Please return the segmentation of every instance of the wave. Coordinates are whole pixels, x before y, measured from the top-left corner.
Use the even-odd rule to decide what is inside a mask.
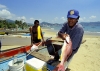
[[[95,32],[89,31],[85,31],[85,33],[99,33],[100,35],[100,32]]]

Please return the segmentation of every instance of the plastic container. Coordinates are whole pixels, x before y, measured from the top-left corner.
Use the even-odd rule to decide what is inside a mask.
[[[26,71],[47,71],[47,66],[46,62],[43,61],[36,58],[32,58],[28,60],[25,62],[25,67]]]
[[[15,62],[13,60],[8,63],[9,69],[11,71],[23,71],[24,69],[24,60],[20,59],[16,59],[18,60]]]

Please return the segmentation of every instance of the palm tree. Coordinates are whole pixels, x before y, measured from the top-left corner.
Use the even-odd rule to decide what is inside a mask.
[[[27,23],[25,21],[23,24],[23,28],[24,30],[27,26]]]
[[[7,28],[7,24],[8,24],[6,20],[3,20],[4,28],[6,29]]]
[[[16,27],[16,31],[18,31],[19,23],[19,21],[17,20],[15,20]]]

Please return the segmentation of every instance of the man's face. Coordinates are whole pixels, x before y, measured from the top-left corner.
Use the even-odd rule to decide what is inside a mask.
[[[39,24],[40,23],[36,22],[35,26],[39,26]]]
[[[77,23],[78,19],[72,18],[68,18],[68,23],[69,27],[72,27],[70,28],[75,27],[73,26]]]

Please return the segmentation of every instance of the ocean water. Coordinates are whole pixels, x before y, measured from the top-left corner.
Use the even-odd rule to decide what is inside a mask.
[[[84,30],[85,34],[89,34],[92,35],[90,34],[96,35],[94,34],[99,35],[100,35],[100,26],[88,25],[90,26],[84,25],[82,25]],[[62,25],[55,25],[57,26],[53,25],[55,26],[44,27],[44,28],[51,29],[50,31],[58,32],[62,27]]]

